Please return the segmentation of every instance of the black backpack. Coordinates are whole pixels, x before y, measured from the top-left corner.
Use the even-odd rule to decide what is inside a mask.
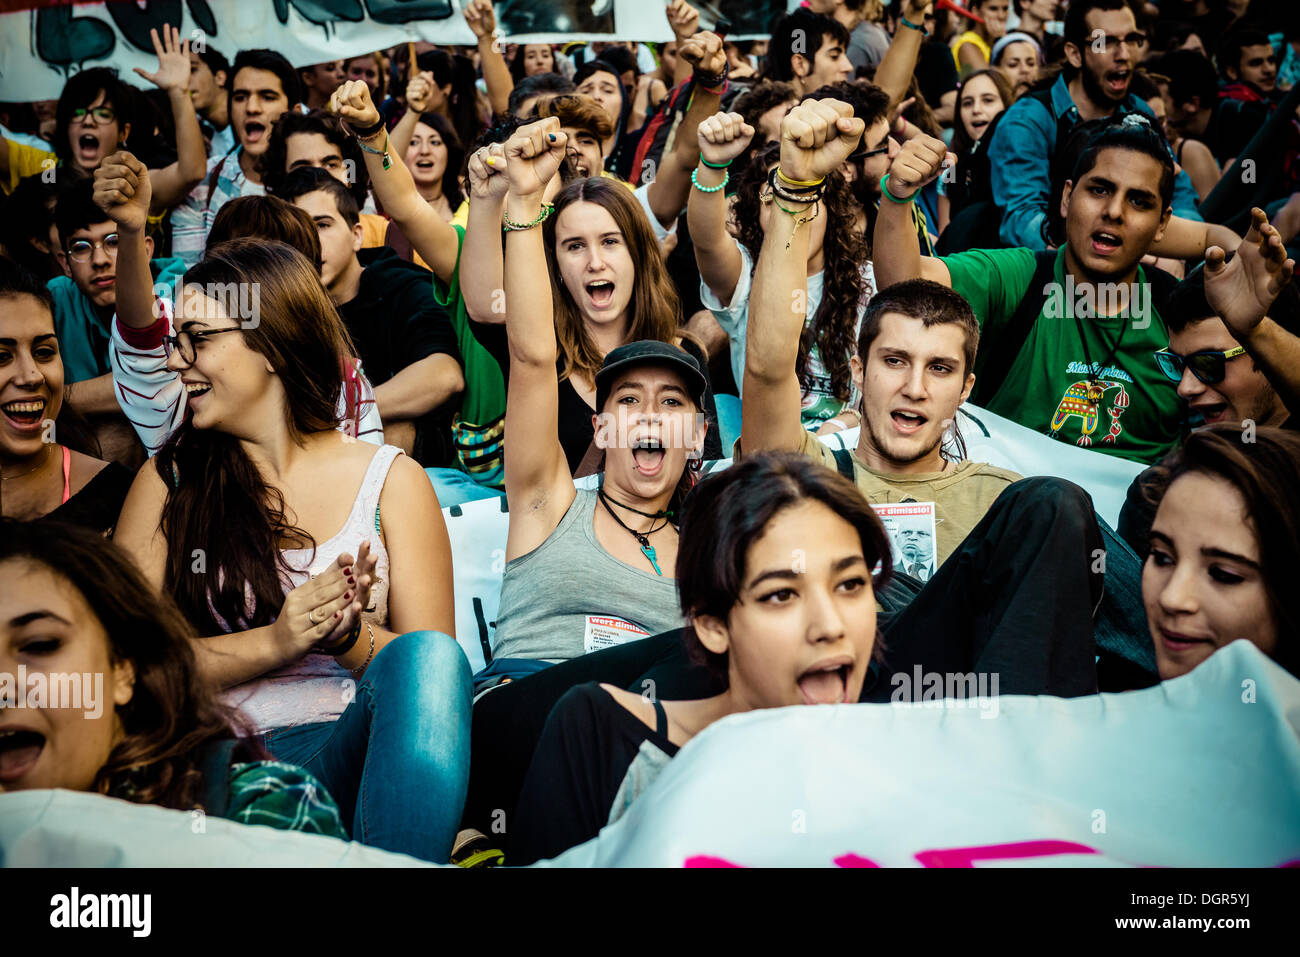
[[[1023,349],[1047,299],[1046,287],[1053,281],[1057,250],[1035,252],[1035,269],[1018,307],[999,336],[992,339],[981,337],[976,363],[976,385],[969,400],[974,404],[987,409],[1003,385],[1010,370]],[[1159,313],[1178,281],[1175,277],[1159,268],[1143,266],[1151,290],[1152,302]]]

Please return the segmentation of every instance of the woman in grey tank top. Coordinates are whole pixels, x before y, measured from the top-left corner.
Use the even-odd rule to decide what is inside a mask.
[[[680,627],[674,572],[677,548],[675,512],[695,477],[688,466],[702,448],[707,425],[700,413],[706,380],[694,358],[673,344],[654,340],[633,341],[609,350],[595,378],[594,444],[604,455],[604,475],[598,491],[577,491],[557,434],[559,391],[555,368],[559,354],[552,284],[563,285],[584,315],[584,325],[595,344],[623,342],[632,328],[638,268],[658,254],[648,222],[620,223],[607,205],[580,199],[565,206],[554,224],[554,281],[539,225],[551,211],[541,203],[543,190],[565,156],[565,136],[554,117],[521,128],[506,145],[506,325],[511,361],[505,429],[509,438],[504,477],[510,514],[505,570],[492,666],[480,678],[518,677],[549,663]]]

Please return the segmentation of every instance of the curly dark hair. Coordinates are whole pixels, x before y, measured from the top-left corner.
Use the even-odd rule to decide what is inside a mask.
[[[58,523],[25,523],[0,518],[0,562],[18,561],[42,566],[71,585],[79,593],[107,634],[111,661],[130,664],[134,671],[134,691],[130,702],[116,709],[124,733],[95,777],[94,791],[138,803],[183,810],[194,808],[202,795],[203,777],[200,765],[207,745],[240,733],[239,760],[263,760],[267,758],[241,717],[219,700],[216,689],[200,677],[192,647],[194,631],[166,593],[155,593],[124,550],[90,529]]]
[[[831,386],[837,398],[848,400],[851,392],[849,360],[854,351],[859,306],[872,292],[862,274],[861,265],[870,259],[870,250],[863,236],[856,227],[855,204],[849,184],[837,170],[827,176],[822,209],[827,218],[823,254],[823,295],[817,311],[805,325],[796,368],[803,388],[808,388],[807,363],[811,346],[816,345],[831,380]],[[774,143],[755,153],[739,177],[733,214],[737,238],[749,254],[752,262],[757,263],[764,236],[759,217],[761,198],[769,172],[780,159],[780,143]]]

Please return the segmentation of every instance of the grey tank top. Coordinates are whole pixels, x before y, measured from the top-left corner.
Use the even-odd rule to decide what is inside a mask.
[[[657,576],[646,561],[645,571],[625,563],[610,555],[596,539],[593,524],[594,509],[599,506],[597,491],[579,489],[573,502],[553,533],[536,549],[509,562],[505,568],[493,647],[493,658],[521,658],[559,661],[682,627],[675,578]]]

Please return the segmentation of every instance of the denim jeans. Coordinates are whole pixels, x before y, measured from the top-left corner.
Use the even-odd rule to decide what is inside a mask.
[[[477,484],[473,478],[460,470],[448,468],[425,468],[426,473],[434,487],[440,506],[444,508],[482,499],[503,496],[505,491]]]
[[[468,661],[453,637],[425,630],[402,635],[384,647],[366,671],[353,700],[337,721],[274,729],[263,735],[263,744],[276,759],[302,766],[319,779],[335,800],[352,837],[362,843],[440,863],[447,863],[459,825],[468,785],[471,720],[471,673]]]

